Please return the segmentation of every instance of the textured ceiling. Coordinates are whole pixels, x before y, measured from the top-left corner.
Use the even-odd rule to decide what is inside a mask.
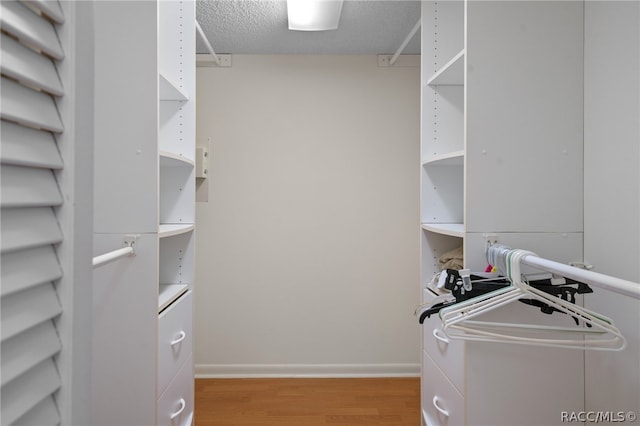
[[[216,53],[247,54],[394,54],[420,18],[420,0],[344,0],[339,26],[337,30],[316,32],[290,31],[287,27],[287,9],[285,0],[197,0],[197,19]],[[420,54],[419,30],[402,52],[406,54]],[[198,39],[197,53],[208,53],[204,44]]]

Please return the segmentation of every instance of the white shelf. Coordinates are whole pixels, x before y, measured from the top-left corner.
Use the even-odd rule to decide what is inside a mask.
[[[460,150],[444,154],[435,155],[423,162],[423,166],[462,166],[464,162],[464,150]]]
[[[196,162],[183,156],[166,151],[160,151],[160,167],[194,167]]]
[[[431,86],[446,85],[464,85],[464,62],[465,50],[463,49],[458,53],[440,69],[427,81],[427,85]]]
[[[182,234],[190,232],[194,230],[195,226],[192,224],[160,224],[159,227],[158,238],[164,238]]]
[[[434,233],[456,237],[464,238],[465,230],[464,224],[460,223],[423,223],[422,226],[423,229]]]
[[[160,284],[159,289],[158,312],[160,312],[163,310],[187,291],[189,286],[186,284]]]
[[[173,82],[166,78],[163,74],[159,74],[159,93],[161,101],[185,101],[189,100],[189,96],[186,92]]]

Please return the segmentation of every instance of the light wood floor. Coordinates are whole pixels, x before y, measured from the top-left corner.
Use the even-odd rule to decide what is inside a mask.
[[[303,426],[332,425],[355,426],[360,425],[415,426],[420,425],[420,389],[419,378],[316,379],[312,378],[295,378],[291,379],[197,379],[195,386],[195,426]]]

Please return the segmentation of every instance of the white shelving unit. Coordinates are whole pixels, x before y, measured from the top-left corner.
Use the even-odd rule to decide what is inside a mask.
[[[422,1],[421,194],[421,282],[424,287],[440,269],[439,256],[462,245],[465,267],[475,271],[485,271],[484,234],[495,234],[501,243],[534,251],[542,256],[568,262],[582,257],[582,50],[582,3],[573,2],[494,2],[454,1]],[[433,316],[423,324],[422,406],[423,424],[434,425],[488,424],[497,425],[520,424],[523,418],[532,424],[555,424],[560,410],[582,410],[581,386],[583,362],[569,351],[476,342],[449,341],[441,332],[438,316]],[[491,313],[498,320],[531,315],[532,321],[558,323],[567,320],[512,304]],[[553,358],[562,369],[539,364],[539,360]],[[553,393],[540,392],[540,380],[555,388]],[[434,296],[423,288],[423,303]]]
[[[194,394],[192,345],[193,317],[192,295],[195,264],[195,23],[195,1],[169,1],[158,1],[159,27],[158,45],[159,117],[158,150],[159,160],[159,191],[158,224],[159,251],[158,324],[159,333],[158,352],[158,388],[157,425],[191,425],[193,421]]]
[[[92,424],[189,426],[193,421],[193,291],[195,255],[195,0],[159,0],[155,1],[95,2],[96,16],[100,16],[95,25],[96,53],[96,87],[95,222],[94,251],[105,252],[121,245],[123,235],[138,234],[136,256],[105,266],[95,273],[93,321]]]

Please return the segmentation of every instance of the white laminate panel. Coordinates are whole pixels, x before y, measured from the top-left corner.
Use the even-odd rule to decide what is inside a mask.
[[[136,243],[136,256],[123,258],[94,269],[92,288],[93,297],[92,318],[92,368],[90,401],[92,412],[92,425],[138,426],[155,424],[157,365],[158,279],[157,266],[158,238],[153,234],[142,234]],[[123,234],[94,234],[94,254],[107,252],[122,246]]]
[[[464,91],[462,86],[441,86],[433,87],[424,85],[422,91],[423,102],[422,117],[423,132],[422,137],[422,160],[426,161],[433,156],[447,154],[462,150],[464,146]]]
[[[442,330],[442,324],[437,314],[425,319],[423,326],[423,349],[442,370],[448,378],[461,393],[464,389],[464,342],[449,339]],[[430,290],[423,290],[423,300],[427,302],[435,296]]]
[[[424,82],[443,67],[452,58],[464,48],[464,1],[456,0],[454,1],[423,1],[422,6],[422,31],[421,35],[422,47],[422,70],[424,74],[423,78]]]
[[[162,393],[187,358],[191,355],[193,342],[192,334],[193,330],[192,323],[192,293],[189,291],[160,314],[159,319],[158,366],[158,396]],[[172,345],[171,343],[180,340],[180,341]]]
[[[158,220],[158,126],[158,19],[156,2],[145,1],[118,2],[114,1],[95,2],[95,15],[101,17],[95,21],[95,81],[100,83],[95,86],[94,129],[95,133],[94,168],[94,230],[100,233],[148,233],[157,232]]]
[[[583,1],[468,1],[467,6],[467,36],[466,127],[465,224],[468,232],[502,231],[507,232],[578,232],[582,230],[583,188],[582,160],[583,152]]]
[[[186,167],[160,167],[159,192],[159,220],[161,224],[191,224],[195,222],[195,200],[194,169]]]
[[[584,257],[594,267],[594,271],[640,283],[640,167],[640,54],[640,3],[621,1],[585,2],[585,101],[584,179],[585,185],[584,216]],[[597,288],[593,297],[585,298],[585,307],[612,318],[627,339],[628,346],[621,352],[590,351],[585,356],[585,410],[590,411],[640,411],[640,301]]]
[[[466,346],[467,356],[465,360],[465,393],[468,397],[464,400],[469,425],[515,426],[561,425],[561,412],[578,412],[584,410],[584,350],[528,346],[516,344],[467,341]],[[565,327],[576,327],[571,317],[556,312],[550,315],[541,312],[540,308],[530,306],[516,301],[477,317],[479,321],[512,322]],[[544,338],[545,333],[537,333],[535,337]]]
[[[160,239],[159,248],[159,279],[161,284],[192,284],[194,277],[194,249],[195,241],[194,232],[188,232]]]
[[[463,397],[448,380],[429,356],[423,352],[422,393],[421,395],[423,416],[429,426],[457,426],[464,425],[464,401]]]
[[[463,180],[464,172],[462,166],[445,166],[441,167],[422,167],[421,208],[422,208],[421,221],[424,223],[463,223],[464,216],[463,189]]]
[[[191,426],[193,418],[194,396],[194,386],[192,357],[190,355],[183,366],[178,372],[158,401],[157,412],[157,426]]]

